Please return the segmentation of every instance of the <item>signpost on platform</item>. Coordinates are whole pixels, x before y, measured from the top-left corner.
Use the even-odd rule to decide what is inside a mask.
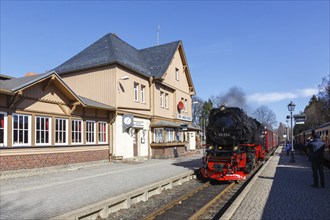
[[[295,121],[295,124],[304,124],[306,119],[306,116],[302,114],[300,115],[295,115],[293,116]]]

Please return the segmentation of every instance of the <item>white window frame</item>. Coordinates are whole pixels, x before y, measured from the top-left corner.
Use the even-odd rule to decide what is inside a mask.
[[[55,141],[54,139],[55,145],[67,145],[68,143],[68,135],[69,131],[68,126],[68,119],[64,118],[55,118],[55,124],[54,128],[55,127],[54,135]],[[56,136],[57,133],[63,137],[61,138],[65,137],[65,142],[57,143]],[[60,121],[65,122],[65,127],[64,127],[62,122],[62,126],[60,128],[56,128],[57,121]]]
[[[17,146],[31,146],[31,115],[19,114],[13,114],[12,117],[13,117],[12,122],[12,143],[14,147]],[[25,132],[24,131],[27,131],[28,138],[28,142],[26,143],[17,143],[13,142],[15,141],[14,131],[17,130],[19,131],[17,132],[23,131],[23,139],[24,139]],[[23,125],[23,129],[21,128],[19,128],[19,121],[17,125],[18,126],[15,130],[14,126],[15,120],[14,121],[15,116],[18,116],[18,122],[20,117],[26,117],[28,122],[27,128],[26,129]],[[18,133],[18,137],[19,139],[19,135]]]
[[[164,92],[162,91],[160,91],[160,107],[163,108],[164,108]]]
[[[165,108],[168,109],[169,107],[169,94],[167,93],[165,93],[164,101],[165,103]]]
[[[141,103],[145,103],[145,88],[147,88],[143,85],[141,85]]]
[[[138,98],[139,90],[139,83],[135,82],[134,83],[134,101],[137,102],[139,101],[139,96]]]
[[[108,127],[107,122],[100,121],[99,123],[98,121],[98,143],[100,144],[104,144],[108,143]],[[105,130],[106,131],[101,131],[100,127],[101,128],[102,126],[100,125],[106,125],[104,126]],[[101,140],[102,134],[103,134],[105,138],[105,142],[104,140]]]
[[[176,141],[179,142],[183,142],[183,131],[177,130],[176,133]]]
[[[72,145],[76,145],[83,144],[84,136],[84,125],[83,120],[79,119],[72,119],[71,122],[71,143]],[[80,133],[78,132],[80,132],[81,138],[80,142],[75,142],[75,136]],[[81,126],[79,131],[79,129],[76,129],[78,124],[79,127],[79,122]]]
[[[177,68],[175,68],[175,77],[178,82],[179,80],[179,69]]]
[[[174,129],[172,128],[166,128],[166,142],[174,142],[175,140]]]
[[[96,122],[91,120],[86,120],[86,144],[95,144],[96,142]],[[89,138],[93,137],[93,141],[89,140]],[[93,130],[90,129],[93,128]],[[93,126],[90,126],[91,125]],[[91,135],[93,136],[90,136]]]
[[[162,128],[154,128],[154,143],[164,143],[164,129]]]
[[[3,143],[0,143],[0,147],[6,147],[8,146],[7,141],[7,131],[8,127],[7,122],[7,113],[5,112],[0,112],[0,114],[4,116],[3,128],[0,128],[1,131],[2,129],[3,133]]]
[[[35,144],[36,146],[47,145],[51,145],[52,141],[51,143],[52,129],[52,119],[51,117],[43,116],[35,116]],[[37,143],[38,136],[37,134],[38,128],[37,130],[38,124],[38,118],[39,118],[41,122],[41,119],[47,120],[45,119],[48,119],[48,131],[47,131],[45,127],[44,128],[45,129],[41,129],[41,125],[40,124],[39,131],[42,132],[48,133],[48,142],[46,143]],[[47,126],[46,125],[46,121],[44,121],[44,126]],[[41,135],[40,133],[39,135]]]

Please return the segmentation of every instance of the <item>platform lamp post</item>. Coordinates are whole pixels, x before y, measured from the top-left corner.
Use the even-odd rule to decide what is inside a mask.
[[[295,108],[295,104],[291,101],[288,105],[288,109],[290,113],[291,127],[291,150],[290,155],[291,157],[290,162],[295,162],[294,155],[293,139],[293,120],[292,122],[293,118],[293,112]]]

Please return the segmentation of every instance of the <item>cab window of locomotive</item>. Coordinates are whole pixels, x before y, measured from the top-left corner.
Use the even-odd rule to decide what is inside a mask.
[[[234,127],[235,125],[235,121],[230,117],[226,117],[220,116],[222,117],[217,117],[215,124],[215,125],[223,127]]]

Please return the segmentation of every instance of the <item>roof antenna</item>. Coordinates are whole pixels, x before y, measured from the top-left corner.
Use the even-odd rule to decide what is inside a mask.
[[[157,32],[157,45],[159,45],[160,41],[160,25],[158,25]]]

